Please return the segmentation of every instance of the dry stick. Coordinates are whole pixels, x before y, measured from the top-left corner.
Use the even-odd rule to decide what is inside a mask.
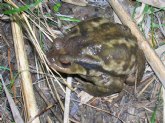
[[[25,47],[23,39],[22,31],[18,24],[16,22],[12,22],[12,28],[14,44],[15,50],[17,61],[18,69],[21,73],[21,78],[22,84],[21,82],[22,87],[24,103],[25,103],[25,108],[27,112],[27,117],[28,119],[32,118],[37,115],[37,107],[33,89],[31,77],[29,70],[27,57],[26,54]],[[31,123],[40,123],[39,118],[37,118]]]
[[[13,74],[12,70],[14,69],[12,69],[11,60],[11,52],[9,47],[8,49],[8,62],[10,70],[10,80],[13,80]],[[16,100],[16,90],[15,83],[12,87],[13,94],[14,100],[15,102]]]
[[[146,40],[142,34],[139,30],[138,27],[134,21],[133,23],[133,21],[127,12],[125,12],[125,11],[122,7],[117,0],[109,0],[109,2],[113,8],[115,12],[118,16],[122,22],[122,23],[126,25],[130,28],[132,33],[137,37],[138,44],[139,46],[143,51],[147,60],[150,65],[161,82],[164,87],[165,87],[165,68],[163,64],[159,58],[156,54],[154,50],[151,48],[149,44]]]
[[[71,91],[67,86],[66,88],[66,92],[65,99],[65,103],[64,116],[64,123],[69,123],[69,113],[70,101]],[[67,77],[67,81],[70,86],[72,83],[72,77]]]
[[[69,3],[75,5],[82,6],[86,6],[87,5],[87,1],[85,0],[61,0],[64,2]]]
[[[49,105],[44,109],[39,112],[36,116],[30,119],[27,123],[31,123],[38,117],[49,110],[50,109],[56,105],[50,104],[52,105]]]
[[[43,50],[39,50],[42,48],[40,48],[36,37],[34,33],[33,32],[32,28],[27,18],[27,15],[24,13],[22,13],[21,17],[22,17],[27,25],[27,26],[29,29],[31,36],[32,34],[33,39],[37,45],[35,45],[35,47],[39,55],[42,60],[42,61],[45,65],[45,66],[50,73],[52,74],[55,79],[56,79],[53,74],[51,70],[50,69],[47,64],[48,60],[47,61],[45,54],[41,51]],[[64,109],[64,107],[62,101],[60,99],[59,95],[56,93],[55,93],[60,104],[62,109]],[[14,4],[11,0],[4,0],[4,1],[13,6],[17,8],[18,8],[18,6]],[[55,72],[62,78],[64,83],[72,90],[73,90],[67,83],[59,73],[54,69]],[[57,80],[57,82],[62,89],[63,90],[62,86]],[[56,92],[56,89],[54,85],[54,83],[51,84],[53,84],[53,88]],[[48,85],[50,85],[49,83]],[[54,94],[53,95],[54,97]]]
[[[36,85],[34,86],[37,91],[41,97],[47,105],[47,106],[51,105],[51,104],[48,99],[42,91],[38,86],[39,85]],[[59,123],[63,123],[62,120],[63,119],[59,116],[57,115],[59,115],[58,112],[51,108],[50,109],[52,113],[53,113],[55,117],[58,121]]]
[[[21,116],[19,111],[18,110],[15,103],[10,94],[5,84],[1,74],[0,75],[0,79],[2,83],[5,93],[9,103],[13,117],[15,122],[18,123],[24,123],[24,122]]]

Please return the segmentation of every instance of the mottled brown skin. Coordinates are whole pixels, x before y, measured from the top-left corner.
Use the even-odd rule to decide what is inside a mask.
[[[85,91],[92,95],[97,96],[105,96],[120,92],[123,88],[124,83],[131,85],[134,85],[135,81],[139,82],[141,80],[145,67],[145,60],[144,56],[142,52],[139,48],[137,44],[136,39],[131,33],[130,29],[123,25],[110,22],[106,19],[102,18],[96,18],[89,20],[80,23],[76,26],[72,27],[68,32],[67,35],[62,38],[57,38],[54,42],[54,46],[52,50],[46,54],[49,61],[51,68],[63,73],[72,74],[77,74],[87,81],[80,81],[82,84]]]

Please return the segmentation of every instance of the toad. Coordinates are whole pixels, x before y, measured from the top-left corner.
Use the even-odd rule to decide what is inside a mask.
[[[55,39],[52,50],[46,54],[51,68],[63,73],[70,74],[76,74],[80,76],[80,81],[84,90],[90,94],[94,96],[107,96],[116,93],[120,92],[123,88],[124,84],[133,85],[140,82],[141,78],[142,78],[145,67],[145,58],[142,50],[138,47],[136,39],[131,33],[130,29],[123,25],[110,22],[108,19],[98,17],[96,18],[81,22],[75,26],[68,30],[67,34],[63,37]]]

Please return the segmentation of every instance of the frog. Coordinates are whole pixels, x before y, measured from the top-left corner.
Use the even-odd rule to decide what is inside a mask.
[[[130,29],[127,26],[109,21],[109,20],[101,17],[97,17],[83,21],[74,26],[70,28],[64,36],[59,37],[54,40],[52,49],[46,54],[48,61],[49,66],[54,70],[60,72],[67,74],[72,75],[78,76],[77,80],[79,81],[82,86],[83,90],[93,96],[98,97],[108,96],[122,91],[125,85],[132,85],[139,84],[144,72],[145,68],[145,57],[143,51],[139,48],[136,37],[132,34]]]

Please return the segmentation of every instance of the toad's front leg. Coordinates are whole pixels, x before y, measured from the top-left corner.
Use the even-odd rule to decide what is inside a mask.
[[[84,81],[78,78],[75,79],[81,83],[81,88],[86,92],[92,95],[97,97],[108,96],[112,94],[118,93],[122,91],[124,83],[124,80],[118,77],[116,78],[115,78],[113,82],[107,82],[107,84],[105,83],[101,85],[99,84],[100,85],[96,84],[101,82],[99,82],[99,78],[97,82],[90,82]]]

